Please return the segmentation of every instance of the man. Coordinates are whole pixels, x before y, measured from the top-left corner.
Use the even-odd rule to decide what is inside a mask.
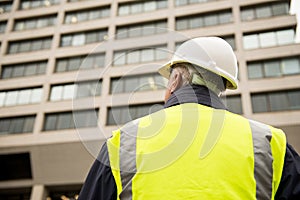
[[[114,132],[112,137],[104,144],[98,157],[91,169],[79,197],[80,200],[99,199],[139,199],[168,199],[261,199],[300,199],[300,158],[290,145],[286,144],[286,137],[282,131],[273,127],[254,121],[246,119],[238,115],[228,112],[219,96],[225,89],[237,89],[237,63],[236,58],[229,44],[220,38],[214,37],[205,37],[192,39],[182,44],[177,50],[171,60],[159,70],[160,74],[169,79],[165,99],[165,109],[133,121]]]

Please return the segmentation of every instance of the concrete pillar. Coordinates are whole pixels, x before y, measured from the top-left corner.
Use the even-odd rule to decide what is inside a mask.
[[[47,192],[44,186],[45,185],[34,185],[32,189],[31,196],[30,200],[45,200],[46,198]]]

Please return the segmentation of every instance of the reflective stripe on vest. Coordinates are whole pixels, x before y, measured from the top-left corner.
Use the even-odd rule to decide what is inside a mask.
[[[272,136],[271,130],[268,126],[255,121],[249,120],[250,125],[252,133],[253,140],[254,156],[255,161],[254,170],[254,175],[256,182],[256,198],[260,200],[265,200],[263,199],[270,200],[272,197],[272,185],[273,173],[273,169],[272,165],[273,161],[272,153],[270,143]]]
[[[285,145],[285,135],[280,131],[276,130],[272,127],[250,120],[246,120],[243,126],[250,125],[246,129],[250,135],[247,140],[252,136],[252,140],[249,147],[253,146],[253,150],[247,155],[252,156],[252,162],[254,165],[253,170],[252,185],[249,189],[253,195],[250,199],[273,199],[280,180],[280,176],[283,165]],[[140,133],[139,126],[143,126],[144,118],[133,121],[127,124],[119,130],[115,131],[112,139],[110,139],[111,143],[108,143],[109,151],[109,155],[113,166],[112,168],[114,177],[115,177],[118,189],[118,199],[123,200],[139,199],[139,195],[136,186],[142,187],[142,182],[133,185],[143,175],[138,164],[137,166],[137,159],[139,158],[137,154],[137,138]],[[228,113],[226,117],[227,119],[236,118],[233,114]],[[275,172],[273,172],[274,163],[273,161],[276,157],[275,168]],[[275,138],[272,141],[272,132]],[[277,154],[273,155],[272,156],[272,152]],[[203,140],[207,140],[206,136]],[[230,122],[236,122],[228,120]]]
[[[122,200],[127,200],[132,199],[132,179],[133,177],[136,173],[136,139],[138,128],[138,124],[139,126],[138,120],[134,120],[123,127],[121,128],[120,147],[120,152],[119,150],[120,158],[120,173],[122,185],[122,191],[118,197]]]

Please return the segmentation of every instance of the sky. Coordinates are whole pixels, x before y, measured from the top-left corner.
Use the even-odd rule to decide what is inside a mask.
[[[297,30],[296,41],[299,42],[300,42],[300,0],[292,0],[291,3],[291,8],[290,10],[291,14],[296,14],[297,16],[297,23],[298,21]]]

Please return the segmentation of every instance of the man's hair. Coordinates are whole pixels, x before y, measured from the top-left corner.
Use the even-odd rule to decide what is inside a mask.
[[[183,85],[193,84],[197,84],[197,83],[193,81],[195,75],[199,77],[203,81],[201,82],[205,83],[200,85],[204,85],[210,89],[212,90],[211,85],[221,92],[225,91],[226,87],[226,79],[220,76],[201,67],[188,63],[177,63],[172,66],[172,70],[176,68],[181,74],[183,79]]]

